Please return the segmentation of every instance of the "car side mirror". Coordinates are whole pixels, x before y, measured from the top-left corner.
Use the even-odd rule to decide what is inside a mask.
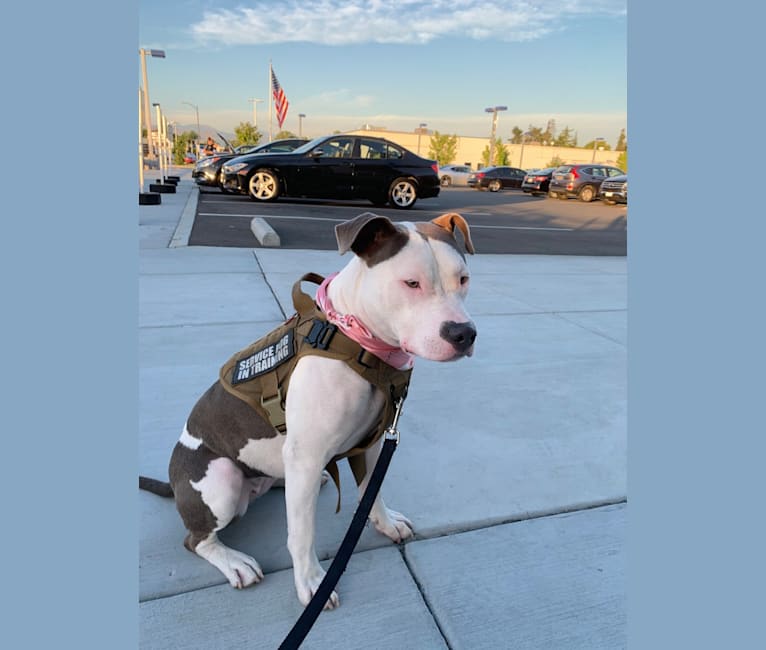
[[[310,153],[311,157],[313,157],[317,158],[324,155],[325,152],[321,149],[315,149]]]

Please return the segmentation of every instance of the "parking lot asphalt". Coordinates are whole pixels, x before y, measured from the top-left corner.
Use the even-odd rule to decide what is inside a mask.
[[[322,614],[304,643],[304,648],[621,648],[626,646],[625,549],[626,516],[626,259],[622,256],[485,254],[480,253],[469,258],[473,280],[467,306],[479,330],[475,356],[450,365],[418,360],[401,426],[402,439],[382,488],[386,502],[414,521],[416,539],[397,547],[368,527],[339,584],[340,609]],[[139,290],[139,473],[167,480],[167,461],[191,407],[217,376],[221,363],[291,313],[290,286],[306,271],[328,274],[347,262],[332,250],[189,245],[200,197],[187,169],[176,169],[181,178],[176,194],[163,194],[161,205],[139,207],[140,261]],[[242,591],[233,590],[215,568],[183,548],[184,529],[172,501],[140,491],[139,553],[140,647],[145,648],[277,647],[302,610],[295,595],[287,549],[283,490],[275,488],[252,503],[247,514],[221,534],[228,544],[257,558],[267,575],[262,583]],[[317,509],[317,552],[326,565],[335,552],[353,514],[356,497],[350,470],[341,467],[342,509],[336,516],[332,483],[322,488]],[[329,218],[355,216],[344,209]]]
[[[397,221],[428,220],[446,212],[460,212],[472,226],[474,241],[481,252],[491,253],[625,256],[627,251],[627,206],[608,206],[600,201],[584,203],[574,199],[564,201],[528,195],[519,190],[504,190],[497,193],[457,187],[441,189],[439,197],[418,201],[411,210],[398,210],[388,207],[374,207],[367,201],[326,201],[286,198],[267,203],[255,202],[245,195],[224,194],[213,188],[201,188],[194,225],[189,241],[190,245],[238,247],[250,248],[259,246],[250,229],[250,220],[254,217],[264,218],[280,237],[282,248],[335,250],[335,242],[332,229],[326,226],[371,210]]]

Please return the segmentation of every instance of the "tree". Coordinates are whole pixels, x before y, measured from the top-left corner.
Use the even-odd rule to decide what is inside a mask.
[[[617,167],[623,170],[627,173],[628,169],[628,157],[627,148],[621,152],[617,159]]]
[[[560,166],[564,164],[564,161],[557,155],[547,162],[546,167],[556,167]]]
[[[615,147],[615,151],[626,151],[627,147],[626,140],[625,129],[623,128],[620,132],[617,143]]]
[[[438,164],[442,166],[450,163],[454,161],[457,154],[457,135],[451,136],[434,131],[431,135],[428,154],[429,158],[436,160]]]
[[[248,145],[256,145],[260,143],[262,135],[252,123],[248,122],[240,122],[238,126],[234,128],[235,134],[235,140],[232,142],[233,146]]]
[[[190,150],[194,141],[197,139],[197,134],[193,131],[187,131],[177,136],[173,145],[173,163],[177,165],[183,164],[185,153]]]
[[[492,164],[498,166],[509,165],[509,153],[507,149],[500,138],[497,138],[495,142],[494,151],[494,157],[495,159]],[[482,162],[484,167],[489,166],[489,145],[487,145],[482,153]]]
[[[598,147],[603,149],[607,151],[611,151],[611,147],[605,141],[601,140],[602,141],[598,141]],[[593,149],[596,145],[597,141],[595,139],[583,145],[583,149]]]
[[[512,136],[510,140],[511,144],[522,144],[523,132],[518,126],[514,126],[512,130]]]
[[[558,136],[554,141],[556,146],[567,147],[576,147],[576,136],[573,136],[571,129],[567,126],[562,130]]]
[[[276,140],[280,139],[297,138],[297,137],[293,132],[286,130],[281,130],[276,134],[275,138]]]

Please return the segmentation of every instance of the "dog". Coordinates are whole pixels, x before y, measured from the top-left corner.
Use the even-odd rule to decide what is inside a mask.
[[[293,562],[294,581],[299,601],[307,606],[325,575],[314,549],[316,504],[324,470],[334,457],[357,446],[384,412],[387,396],[341,360],[312,355],[300,357],[293,369],[284,403],[284,435],[248,405],[223,388],[219,379],[196,403],[173,450],[169,466],[170,484],[141,477],[140,487],[173,498],[188,532],[183,545],[218,568],[234,588],[243,588],[262,581],[264,572],[254,558],[224,545],[216,534],[246,510],[251,500],[284,481],[288,533],[287,546]],[[468,225],[461,215],[449,212],[429,222],[397,223],[371,212],[335,226],[339,254],[353,251],[353,257],[342,270],[323,283],[316,297],[328,319],[346,333],[355,327],[364,330],[363,347],[401,371],[411,367],[415,357],[444,362],[472,355],[477,330],[463,306],[471,281],[463,250],[475,253]],[[413,525],[407,517],[387,507],[379,494],[368,516],[377,530],[397,544],[413,536]],[[365,471],[358,479],[361,499],[382,446],[382,437],[363,452]],[[324,607],[332,610],[340,604],[335,590]],[[455,231],[462,233],[462,248]]]

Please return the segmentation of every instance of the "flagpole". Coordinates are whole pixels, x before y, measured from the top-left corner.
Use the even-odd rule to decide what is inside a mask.
[[[272,74],[272,63],[270,58],[269,63],[269,80],[268,78],[269,87],[269,142],[272,142],[273,138],[272,115],[273,97]]]

